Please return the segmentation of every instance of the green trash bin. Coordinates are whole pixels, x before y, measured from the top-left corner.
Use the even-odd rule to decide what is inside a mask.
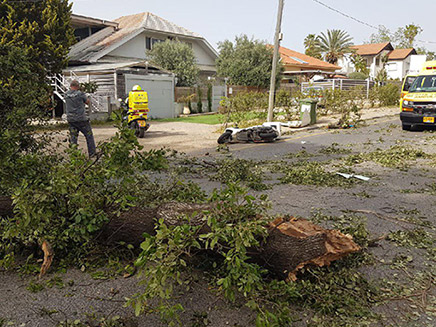
[[[300,100],[300,119],[303,123],[304,124],[304,120],[308,119],[304,117],[308,115],[309,115],[310,119],[308,124],[311,125],[316,124],[317,118],[317,114],[316,114],[318,99],[309,98]]]

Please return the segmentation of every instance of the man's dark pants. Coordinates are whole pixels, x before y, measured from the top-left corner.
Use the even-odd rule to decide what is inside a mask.
[[[79,132],[80,132],[85,136],[87,144],[88,149],[88,153],[90,157],[94,156],[96,152],[96,147],[91,126],[90,122],[88,121],[82,121],[80,122],[69,122],[70,138],[70,143],[73,144],[77,145],[78,144],[78,140]]]

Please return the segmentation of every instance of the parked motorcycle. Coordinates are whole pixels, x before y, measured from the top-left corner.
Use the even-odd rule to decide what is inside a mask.
[[[120,104],[122,111],[122,117],[124,121],[127,121],[128,127],[135,130],[135,135],[139,138],[144,138],[146,132],[151,125],[147,123],[147,119],[148,109],[131,110],[126,102],[119,98]]]
[[[281,137],[281,126],[289,126],[288,122],[287,124],[272,122],[270,123],[265,123],[261,125],[251,127],[242,129],[235,127],[227,128],[223,134],[218,138],[218,144],[222,144],[234,142],[250,142],[259,143],[272,142],[276,140]]]

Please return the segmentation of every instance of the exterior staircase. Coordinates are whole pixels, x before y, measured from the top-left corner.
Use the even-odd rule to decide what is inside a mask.
[[[65,96],[66,92],[70,89],[70,85],[71,81],[75,80],[79,80],[79,78],[74,72],[70,72],[68,76],[63,75],[59,74],[49,77],[50,84],[53,89],[53,93],[60,99],[65,103]],[[94,94],[90,95],[90,103],[89,110],[93,113],[104,112],[108,111],[105,105],[105,100],[107,100],[107,97],[101,96]]]

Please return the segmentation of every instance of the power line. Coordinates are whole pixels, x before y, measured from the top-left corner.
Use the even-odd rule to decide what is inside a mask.
[[[369,27],[374,29],[379,30],[379,29],[380,28],[375,26],[358,19],[352,16],[342,12],[322,2],[318,0],[312,0],[315,2],[329,9],[330,10],[335,12],[343,16],[353,20],[363,25],[365,25]]]
[[[378,27],[369,23],[363,21],[343,12],[328,5],[318,0],[313,0],[314,2],[319,4],[324,7],[343,16],[352,20],[356,21],[356,22],[376,30],[380,32],[380,27]],[[436,41],[429,41],[417,39],[415,40],[418,42],[430,44],[436,44]]]

